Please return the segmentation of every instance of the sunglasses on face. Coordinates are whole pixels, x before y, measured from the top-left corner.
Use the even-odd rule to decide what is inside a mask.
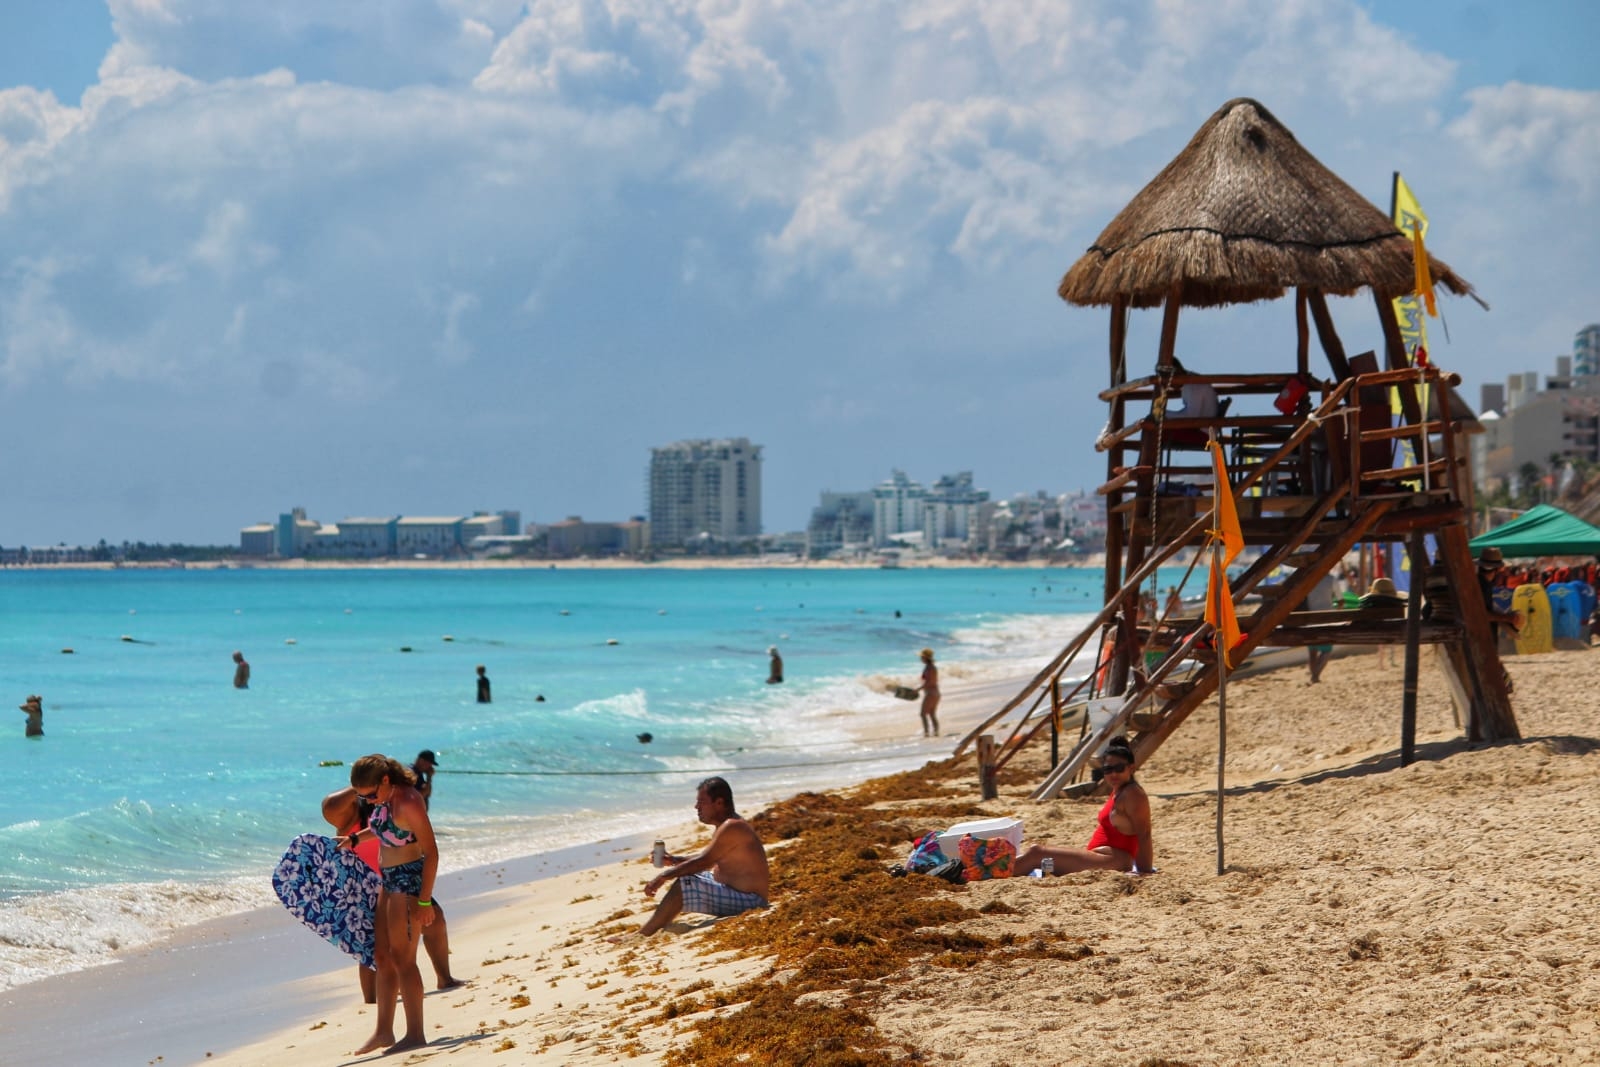
[[[1118,773],[1123,773],[1127,771],[1130,765],[1126,763],[1106,763],[1102,765],[1102,771],[1107,774]]]
[[[366,792],[356,791],[357,798],[366,801],[370,802],[375,800],[377,793],[376,787],[370,792]]]

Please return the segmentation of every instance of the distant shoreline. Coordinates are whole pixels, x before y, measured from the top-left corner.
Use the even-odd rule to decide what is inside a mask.
[[[302,559],[237,561],[233,560],[110,562],[72,562],[41,564],[12,564],[0,567],[0,571],[219,570],[391,570],[662,569],[704,570],[719,569],[913,570],[932,569],[1098,569],[1104,566],[1103,556],[1096,555],[1081,561],[1055,562],[1034,561],[921,559],[886,568],[874,561],[808,560],[796,557],[775,555],[710,558],[671,558],[648,561],[618,558],[588,558],[555,560],[509,559],[459,560],[414,559],[314,560]]]

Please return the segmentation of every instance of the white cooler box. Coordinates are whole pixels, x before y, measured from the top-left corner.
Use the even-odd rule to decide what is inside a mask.
[[[1023,824],[1020,818],[1002,817],[966,822],[954,825],[938,836],[940,850],[947,859],[959,858],[958,844],[963,836],[970,834],[977,839],[1007,838],[1018,852],[1022,851]]]

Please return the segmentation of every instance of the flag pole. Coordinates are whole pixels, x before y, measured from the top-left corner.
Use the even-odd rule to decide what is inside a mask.
[[[1228,648],[1227,635],[1221,626],[1225,578],[1224,546],[1222,542],[1220,520],[1220,501],[1222,492],[1231,492],[1231,486],[1226,479],[1225,470],[1219,475],[1218,484],[1214,487],[1212,524],[1214,534],[1212,543],[1214,579],[1211,584],[1214,601],[1214,617],[1219,625],[1213,636],[1213,645],[1217,653],[1218,689],[1219,702],[1216,813],[1216,864],[1219,877],[1225,873],[1224,818],[1224,804],[1226,737],[1226,689]]]

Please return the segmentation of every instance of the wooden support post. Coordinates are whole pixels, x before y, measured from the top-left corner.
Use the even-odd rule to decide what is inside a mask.
[[[979,765],[980,787],[982,799],[986,800],[995,799],[998,795],[995,764],[996,750],[994,735],[986,734],[979,737],[977,756]]]
[[[1059,675],[1051,681],[1050,691],[1051,703],[1051,751],[1050,762],[1052,769],[1059,761],[1059,738],[1061,725],[1062,709],[1060,681]]]
[[[1182,282],[1174,282],[1167,292],[1163,309],[1163,318],[1158,351],[1158,367],[1170,367],[1175,350],[1175,341],[1177,325],[1181,304]]]
[[[1107,537],[1105,549],[1104,588],[1103,603],[1109,603],[1115,593],[1123,585],[1122,555],[1125,526],[1131,524],[1133,518],[1120,515],[1115,509],[1122,500],[1122,492],[1116,491],[1107,494]],[[1127,318],[1126,298],[1119,295],[1113,298],[1110,327],[1110,380],[1112,390],[1126,382],[1126,364],[1125,353]],[[1107,430],[1114,434],[1122,430],[1125,423],[1125,400],[1119,395],[1112,399]],[[1122,449],[1108,449],[1107,464],[1107,483],[1111,482],[1117,474],[1116,468],[1122,463]]]
[[[1415,743],[1417,712],[1419,660],[1419,643],[1422,602],[1428,564],[1423,533],[1419,530],[1412,533],[1409,544],[1410,570],[1411,575],[1406,620],[1406,636],[1400,754],[1401,766],[1409,766],[1415,759]]]
[[[1521,738],[1512,707],[1487,608],[1482,599],[1464,525],[1454,524],[1440,528],[1438,535],[1440,556],[1447,569],[1451,586],[1456,590],[1456,606],[1465,634],[1466,649],[1465,664],[1472,674],[1467,680],[1472,690],[1473,705],[1468,726],[1468,739],[1492,741]]]
[[[1297,372],[1303,377],[1310,378],[1309,359],[1309,330],[1307,318],[1307,296],[1303,288],[1297,288],[1295,295],[1295,308],[1297,335]]]
[[[1338,336],[1323,294],[1320,290],[1308,289],[1306,294],[1321,345],[1337,380],[1342,381],[1350,377],[1351,372],[1343,346]]]

